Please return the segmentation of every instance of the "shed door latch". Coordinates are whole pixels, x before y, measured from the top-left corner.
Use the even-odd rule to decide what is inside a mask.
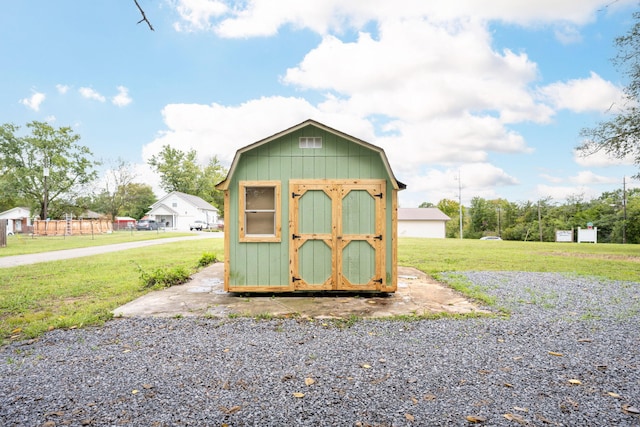
[[[382,284],[383,281],[382,278],[372,281],[375,283]]]
[[[292,278],[292,282],[295,283],[297,281],[299,281],[303,279],[293,276]]]
[[[292,198],[300,197],[302,194],[297,194],[299,193],[292,192]]]
[[[301,236],[296,234],[292,234],[292,239],[300,239],[301,237]]]
[[[376,235],[378,236],[374,236],[375,241],[376,240],[378,240],[382,241],[383,237],[382,235]]]
[[[383,198],[383,193],[377,193],[379,194],[374,194],[374,197],[377,197],[381,199]]]

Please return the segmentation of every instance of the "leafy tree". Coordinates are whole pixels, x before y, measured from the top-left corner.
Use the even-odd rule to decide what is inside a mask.
[[[459,215],[459,210],[460,204],[456,201],[449,199],[443,199],[438,202],[437,207],[444,213],[453,219],[453,217]]]
[[[215,185],[225,178],[227,171],[219,162],[216,156],[210,159],[205,167],[199,166],[197,162],[197,152],[192,150],[185,152],[166,145],[158,155],[152,156],[148,163],[160,176],[162,189],[168,192],[177,191],[198,196],[217,207],[222,213],[223,209],[223,196],[221,191],[215,189]]]
[[[128,186],[132,183],[136,176],[132,168],[131,164],[118,157],[114,166],[107,171],[105,175],[105,181],[104,188],[98,197],[101,207],[100,211],[106,214],[113,219],[118,216],[120,211],[125,205],[129,201]]]
[[[142,218],[149,210],[151,205],[157,201],[157,198],[153,192],[152,187],[146,184],[134,183],[128,183],[123,190],[124,195],[123,199],[123,203],[118,212],[118,216],[129,216],[138,219]]]
[[[617,158],[631,157],[636,165],[640,165],[640,12],[635,12],[633,16],[635,23],[628,33],[615,39],[615,43],[618,49],[618,53],[612,62],[628,77],[629,82],[625,89],[625,104],[614,106],[619,112],[610,119],[598,123],[594,128],[582,128],[580,135],[586,139],[577,149],[585,155],[589,155],[601,150]],[[640,173],[635,176],[640,177]]]
[[[200,197],[209,202],[217,208],[222,216],[224,209],[224,193],[221,191],[216,189],[215,186],[226,178],[227,174],[227,169],[222,166],[215,155],[204,168],[201,180]]]
[[[186,153],[178,149],[165,145],[160,153],[151,157],[148,163],[160,176],[161,180],[160,184],[163,190],[169,193],[173,191],[178,191],[188,194],[197,195],[198,189],[198,184],[201,178],[202,171],[197,163],[197,153],[194,149]]]
[[[433,203],[429,202],[422,202],[419,206],[419,208],[431,208],[436,206]]]
[[[34,121],[26,125],[31,131],[30,135],[18,136],[19,127],[12,124],[5,124],[0,127],[0,169],[9,172],[5,174],[5,183],[17,198],[21,198],[32,207],[37,207],[40,218],[47,218],[51,207],[59,200],[73,200],[84,186],[94,180],[97,174],[94,168],[100,163],[91,160],[92,154],[88,148],[77,143],[81,139],[69,126],[56,129],[44,122]]]

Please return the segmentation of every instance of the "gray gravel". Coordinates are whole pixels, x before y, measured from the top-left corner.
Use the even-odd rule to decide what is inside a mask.
[[[466,416],[484,419],[483,425],[582,426],[639,426],[640,416],[632,413],[640,407],[640,283],[603,281],[557,274],[475,272],[464,274],[472,283],[487,290],[512,316],[458,320],[446,319],[415,322],[366,320],[345,328],[326,321],[227,319],[116,319],[99,328],[49,332],[36,342],[15,343],[0,349],[0,424],[4,426],[117,425],[170,426],[274,426],[297,425],[322,426],[404,426],[469,425]]]

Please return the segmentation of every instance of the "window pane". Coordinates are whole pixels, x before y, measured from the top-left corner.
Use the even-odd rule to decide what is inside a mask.
[[[275,210],[275,187],[246,187],[245,199],[246,206],[245,208],[247,211],[252,210]]]
[[[275,235],[275,212],[246,212],[246,235]]]

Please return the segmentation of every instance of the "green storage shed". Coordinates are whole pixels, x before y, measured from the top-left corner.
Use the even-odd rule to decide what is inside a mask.
[[[397,287],[397,192],[407,187],[395,179],[384,151],[378,147],[312,120],[306,121],[238,150],[226,178],[217,188],[224,191],[225,245],[225,270],[224,287],[227,292],[363,291],[395,292]]]

